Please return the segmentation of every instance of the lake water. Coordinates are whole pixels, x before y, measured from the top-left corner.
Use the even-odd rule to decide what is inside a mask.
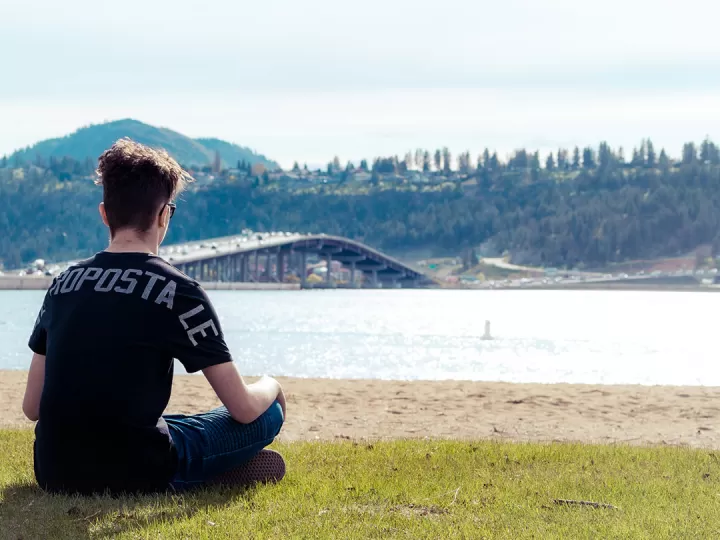
[[[226,338],[243,375],[267,374],[306,377],[403,379],[454,379],[520,382],[621,383],[703,385],[720,385],[720,363],[718,359],[718,325],[715,314],[720,296],[710,293],[595,291],[461,291],[425,290],[359,291],[340,290],[334,291],[262,292],[215,291],[209,292],[221,319]],[[40,291],[0,291],[0,369],[27,369],[31,354],[25,345],[45,293]],[[485,320],[491,320],[493,341],[482,341]]]

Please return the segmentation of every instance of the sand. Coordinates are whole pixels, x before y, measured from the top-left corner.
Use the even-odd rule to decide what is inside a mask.
[[[569,384],[524,384],[454,381],[429,382],[421,381],[406,382],[365,380],[296,379],[280,378],[288,399],[288,417],[280,440],[320,440],[410,438],[496,439],[518,441],[574,441],[604,443],[682,445],[720,449],[720,388],[702,387],[573,385]],[[196,413],[217,406],[219,402],[203,376],[177,376],[167,412]],[[27,373],[20,371],[0,371],[0,427],[32,427],[23,417],[21,405]]]

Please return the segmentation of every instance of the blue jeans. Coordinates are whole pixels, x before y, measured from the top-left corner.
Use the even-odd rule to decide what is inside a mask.
[[[166,421],[178,455],[178,468],[171,485],[176,489],[182,490],[201,486],[215,477],[248,461],[272,442],[279,432],[284,420],[281,406],[276,400],[266,412],[250,424],[242,424],[233,419],[226,407],[221,407],[208,412],[195,415],[167,415],[163,417]]]

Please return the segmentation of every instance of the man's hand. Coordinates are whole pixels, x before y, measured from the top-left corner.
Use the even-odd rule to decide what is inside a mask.
[[[284,419],[286,416],[286,399],[281,384],[274,378],[266,375],[261,377],[261,379],[255,384],[265,384],[273,386],[277,389],[277,395],[276,400],[280,403],[282,410]]]
[[[222,402],[227,408],[234,419],[241,423],[246,424],[253,422],[266,411],[279,397],[282,393],[279,383],[271,377],[264,377],[252,384],[246,384],[233,363],[227,362],[203,369],[205,376]],[[281,404],[284,410],[284,395]]]

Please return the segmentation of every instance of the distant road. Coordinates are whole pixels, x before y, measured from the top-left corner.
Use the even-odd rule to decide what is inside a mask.
[[[482,258],[481,262],[504,269],[508,270],[524,272],[544,272],[544,268],[539,268],[523,266],[514,264],[508,262],[502,258]]]

